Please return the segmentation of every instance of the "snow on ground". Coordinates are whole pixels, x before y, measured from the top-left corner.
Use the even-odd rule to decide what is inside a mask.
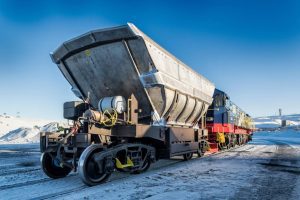
[[[300,150],[300,132],[287,130],[279,133],[255,133],[253,142],[241,148],[202,159],[181,163],[176,166],[159,171],[143,175],[137,178],[133,177],[116,183],[110,183],[92,188],[88,188],[74,194],[67,195],[61,199],[147,199],[151,200],[162,199],[264,199],[300,199],[298,187],[300,182],[299,173],[300,163],[298,163]],[[267,165],[280,165],[282,158],[282,168],[272,168]],[[283,146],[280,145],[291,142],[297,147]],[[291,167],[294,171],[287,172]],[[294,174],[298,174],[297,178]]]
[[[5,115],[0,115],[0,144],[11,143],[31,143],[38,142],[39,140],[39,132],[42,131],[49,131],[49,132],[58,130],[58,126],[66,126],[66,124],[61,122],[55,122],[48,120],[39,120],[31,119],[16,117]]]
[[[293,115],[275,116],[271,116],[254,118],[254,120],[256,128],[277,128],[281,127],[282,121],[282,120],[286,120],[290,123],[289,126],[294,127],[300,126],[300,114],[291,114]]]
[[[122,199],[126,200],[147,199],[153,200],[160,199],[186,199],[190,200],[199,199],[295,199],[300,199],[300,132],[288,129],[276,132],[258,132],[254,134],[253,141],[244,146],[224,152],[185,162],[178,158],[171,160],[163,160],[156,163],[146,173],[134,175],[115,172],[108,183],[92,187],[85,186],[75,172],[66,178],[53,180],[46,177],[39,168],[38,162],[39,156],[38,145],[0,145],[0,169],[0,198],[11,199],[18,199],[22,193],[22,199],[110,199]]]
[[[300,131],[295,130],[291,128],[285,128],[287,129],[283,129],[276,131],[263,131],[255,132],[253,137],[255,138],[259,138],[260,140],[264,139],[268,139],[268,140],[272,139],[277,140],[279,139],[283,141],[287,141],[290,143],[291,143],[295,142],[300,143]]]
[[[145,174],[133,175],[114,172],[109,182],[93,187],[87,187],[80,180],[77,173],[73,173],[66,178],[53,180],[47,177],[41,170],[39,164],[40,153],[38,144],[11,144],[15,143],[25,143],[38,142],[38,135],[40,131],[56,131],[58,124],[45,120],[34,120],[4,116],[0,116],[0,198],[11,199],[17,199],[22,193],[22,199],[42,199],[46,198],[55,199],[142,199],[154,200],[159,199],[243,199],[300,199],[300,131],[295,131],[292,127],[274,131],[256,132],[253,137],[253,141],[244,146],[224,152],[185,162],[178,158],[171,160],[163,160],[156,163]],[[283,118],[292,121],[295,125],[299,125],[300,115],[289,115],[281,118],[272,116],[256,118],[255,122],[260,125],[272,124],[279,127]]]

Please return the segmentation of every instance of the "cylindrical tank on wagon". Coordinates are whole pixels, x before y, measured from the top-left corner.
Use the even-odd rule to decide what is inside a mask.
[[[100,99],[107,97],[121,96],[127,99],[134,93],[140,109],[139,116],[140,119],[149,119],[155,125],[173,125],[193,127],[197,125],[200,118],[204,115],[212,101],[212,96],[215,88],[213,83],[198,73],[193,70],[157,44],[132,24],[129,24],[123,26],[92,31],[64,43],[51,55],[53,60],[59,67],[61,71],[79,97],[83,99],[89,97],[90,102],[93,107],[97,108]]]
[[[112,112],[114,110],[118,113],[120,114],[126,111],[126,101],[124,97],[120,96],[116,96],[112,97],[105,97],[99,100],[98,107],[99,111],[103,112],[105,111]]]

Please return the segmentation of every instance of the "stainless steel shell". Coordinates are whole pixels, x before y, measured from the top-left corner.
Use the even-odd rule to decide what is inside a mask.
[[[66,42],[62,45],[51,55],[53,60],[59,67],[65,77],[70,83],[74,91],[83,98],[90,97],[91,104],[96,108],[99,100],[104,97],[120,95],[128,99],[133,92],[136,97],[142,110],[138,117],[143,118],[151,117],[153,124],[168,125],[195,126],[199,120],[207,110],[212,101],[212,96],[215,88],[213,83],[187,66],[157,44],[132,24],[113,28],[92,31]]]

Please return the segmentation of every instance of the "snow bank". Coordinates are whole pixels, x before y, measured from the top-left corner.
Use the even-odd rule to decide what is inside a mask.
[[[39,133],[40,131],[44,131],[53,132],[58,131],[58,127],[60,126],[67,127],[66,123],[60,122],[55,122],[48,120],[38,120],[32,119],[20,118],[9,116],[4,116],[0,115],[0,144],[11,143],[34,143],[39,142]]]
[[[295,127],[300,126],[300,114],[293,114],[293,115],[275,116],[271,116],[254,118],[254,121],[256,128],[263,129],[269,129],[274,128],[272,129],[280,128],[283,120],[287,120],[289,122],[288,126],[293,127]]]
[[[4,115],[6,116],[0,115],[0,137],[1,137],[9,132],[19,128],[21,127],[28,128],[32,128],[35,126],[40,127],[52,122],[53,121],[47,120],[41,120],[22,118],[15,117]]]

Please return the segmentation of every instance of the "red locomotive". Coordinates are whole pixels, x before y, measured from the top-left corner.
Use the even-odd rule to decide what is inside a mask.
[[[216,151],[230,148],[236,145],[241,145],[246,143],[251,140],[252,133],[254,128],[253,119],[232,102],[227,94],[221,90],[215,89],[213,102],[209,108],[206,117],[206,127],[208,130],[208,140],[210,144],[211,151]]]

